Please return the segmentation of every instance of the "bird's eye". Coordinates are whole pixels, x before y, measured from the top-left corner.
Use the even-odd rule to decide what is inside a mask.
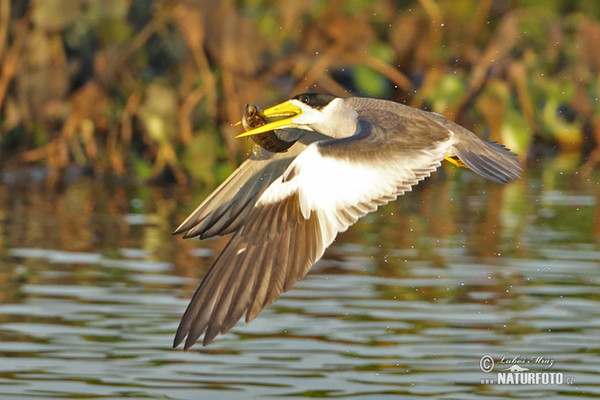
[[[309,96],[307,95],[301,95],[299,100],[303,103],[308,104],[310,100]]]

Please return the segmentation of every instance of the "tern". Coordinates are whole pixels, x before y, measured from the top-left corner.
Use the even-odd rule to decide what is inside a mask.
[[[258,313],[305,276],[313,264],[318,261],[339,232],[345,231],[361,217],[405,193],[436,170],[445,159],[460,167],[466,167],[494,182],[503,183],[519,177],[522,171],[518,157],[501,144],[484,141],[470,131],[438,114],[417,109],[391,101],[359,97],[339,98],[326,94],[304,93],[263,111],[266,123],[237,136],[242,137],[268,133],[279,135],[287,130],[301,132],[284,151],[275,153],[263,150],[249,158],[203,202],[190,214],[174,233],[202,239],[232,233],[231,239],[200,283],[180,322],[174,341],[175,348],[185,339],[184,348],[188,349],[203,335],[203,345],[208,345],[217,335],[229,331],[245,313],[246,323],[255,318]]]

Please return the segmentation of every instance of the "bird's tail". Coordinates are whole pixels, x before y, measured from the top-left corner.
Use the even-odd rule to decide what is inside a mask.
[[[500,183],[505,183],[521,176],[522,168],[519,159],[517,155],[501,144],[494,142],[487,142],[481,139],[471,131],[447,119],[442,115],[435,113],[428,113],[428,116],[453,133],[452,144],[449,154],[445,159],[455,165],[461,167],[470,169],[487,179]]]
[[[499,183],[505,183],[513,179],[520,177],[522,169],[518,156],[501,144],[494,142],[487,142],[481,139],[471,131],[437,114],[431,114],[436,121],[453,133],[453,144],[450,150],[450,155],[446,157],[446,160],[457,166],[471,169],[478,174],[486,178]]]
[[[478,174],[486,178],[499,183],[505,183],[513,179],[520,177],[522,170],[518,157],[506,147],[496,142],[487,142],[477,138],[476,140],[461,141],[453,145],[452,149],[456,157],[446,159],[456,165],[469,168]]]

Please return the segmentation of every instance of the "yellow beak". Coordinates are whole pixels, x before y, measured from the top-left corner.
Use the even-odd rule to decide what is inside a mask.
[[[246,137],[278,129],[288,128],[294,126],[292,119],[302,114],[301,108],[300,108],[289,101],[287,101],[264,110],[264,115],[268,120],[275,119],[275,120],[264,125],[247,131],[235,137],[238,138]],[[240,124],[239,121],[236,125]]]

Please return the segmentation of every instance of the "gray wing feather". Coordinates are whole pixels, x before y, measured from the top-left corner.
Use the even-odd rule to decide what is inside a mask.
[[[204,333],[203,344],[208,344],[217,334],[227,332],[246,312],[246,321],[250,321],[265,307],[276,299],[294,283],[305,275],[316,259],[320,258],[325,249],[322,240],[316,213],[307,220],[300,214],[297,196],[293,196],[282,202],[267,206],[255,207],[242,228],[236,232],[229,243],[215,262],[195,293],[181,320],[174,342],[174,348],[185,338],[185,349],[189,348]],[[265,220],[275,216],[281,219],[281,227],[274,224],[265,224]]]
[[[439,114],[425,111],[406,106],[395,102],[366,98],[349,98],[345,100],[349,102],[358,110],[360,116],[368,120],[377,119],[387,132],[397,132],[393,125],[403,120],[410,125],[410,129],[404,129],[402,136],[405,140],[404,146],[411,147],[421,147],[428,142],[440,140],[449,132],[453,133],[451,153],[459,158],[472,170],[483,177],[499,183],[505,183],[521,176],[522,169],[518,156],[505,147],[495,142],[486,142],[470,131]],[[403,117],[398,119],[398,114]]]
[[[272,153],[262,149],[259,156],[253,155],[243,163],[206,199],[183,221],[173,234],[184,234],[184,238],[197,237],[204,239],[219,235],[224,235],[238,230],[245,220],[258,198],[271,183],[280,176],[296,157],[305,150],[308,145],[314,142],[329,138],[316,132],[300,131],[296,129],[278,131],[280,136],[287,138],[299,138],[297,142],[285,152]]]
[[[195,237],[202,239],[230,233],[238,229],[243,223],[249,211],[254,205],[258,197],[274,180],[278,178],[300,152],[307,147],[301,143],[297,143],[285,153],[272,153],[262,150],[260,158],[252,156],[238,167],[228,178],[183,221],[173,234],[184,234],[184,238]]]

